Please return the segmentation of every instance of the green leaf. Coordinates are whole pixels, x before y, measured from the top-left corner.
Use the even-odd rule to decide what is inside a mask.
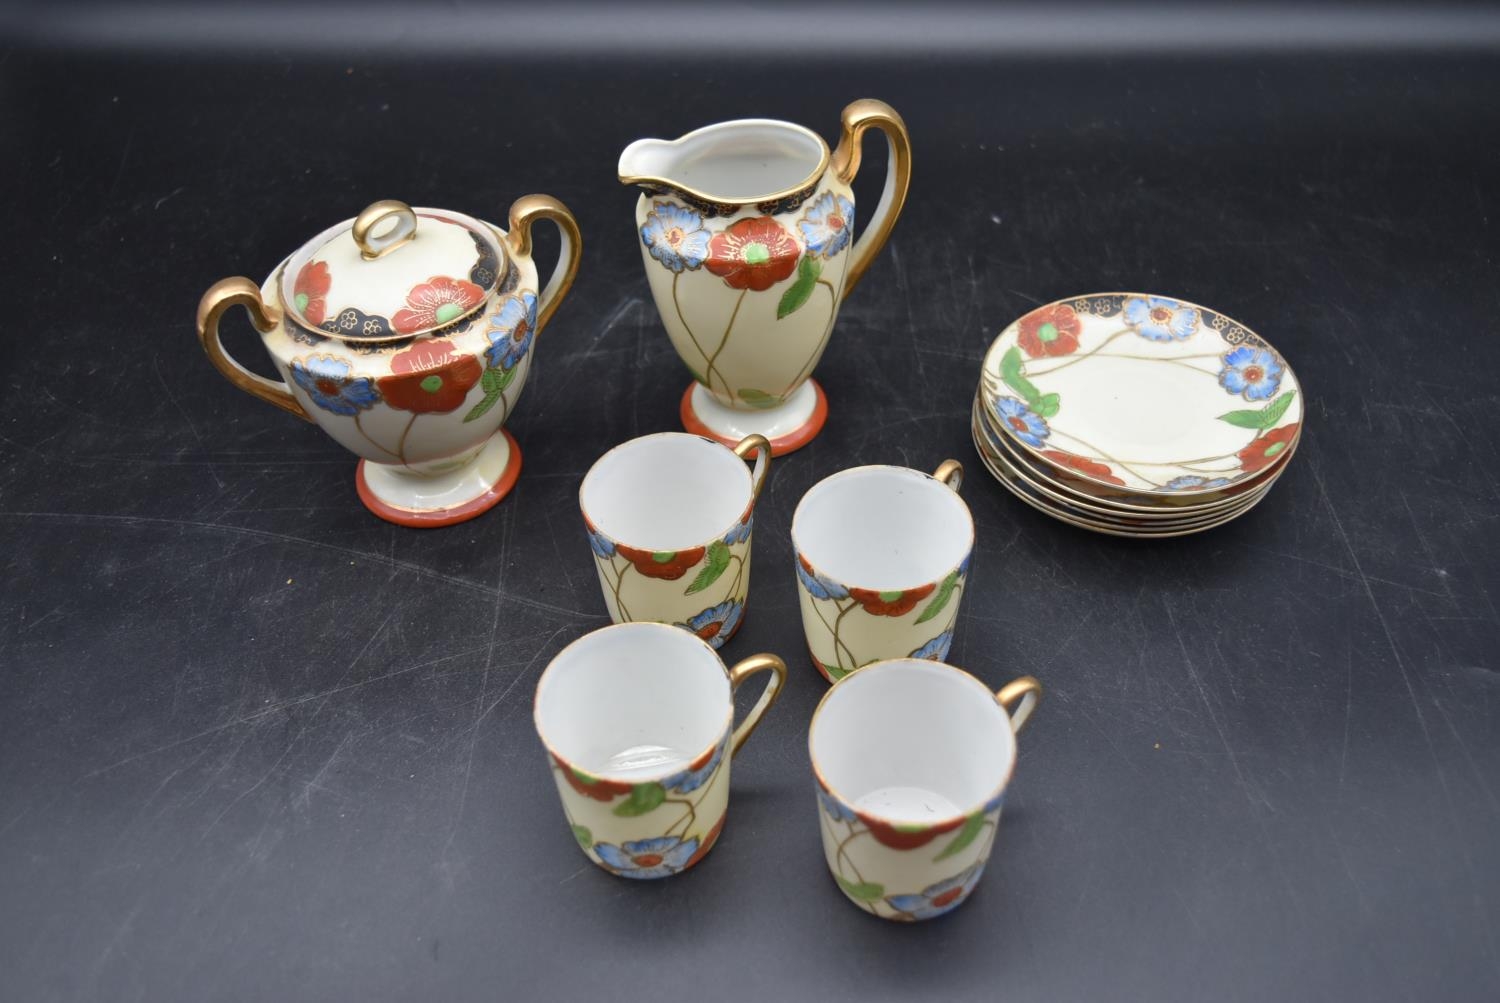
[[[860,901],[869,901],[881,899],[885,896],[885,890],[883,885],[875,882],[855,882],[836,874],[837,882],[847,894]]]
[[[801,308],[810,298],[822,271],[821,259],[811,255],[804,255],[799,262],[797,278],[782,296],[777,308],[777,320],[782,319]]]
[[[581,847],[587,850],[592,848],[593,842],[593,838],[590,829],[581,825],[574,824],[571,826],[574,837]]]
[[[1043,399],[1041,394],[1022,373],[1022,358],[1018,347],[1012,346],[1003,356],[1000,364],[1002,379],[1014,391],[1035,411],[1042,406]]]
[[[685,593],[689,595],[699,592],[711,585],[720,577],[730,564],[731,556],[729,548],[720,540],[715,540],[707,547],[707,563],[691,582]]]
[[[954,570],[943,580],[934,596],[914,623],[921,624],[930,621],[939,615],[949,602],[958,582],[958,573]]]
[[[1255,410],[1235,410],[1219,416],[1219,419],[1237,427],[1260,431],[1271,428],[1283,417],[1297,391],[1288,391],[1277,398],[1263,409]]]
[[[737,396],[747,404],[754,408],[761,409],[766,409],[779,406],[782,400],[761,390],[750,388],[744,388],[737,391]]]
[[[513,380],[519,366],[508,370],[486,368],[480,382],[486,396],[464,416],[463,422],[467,423],[475,420],[487,413],[500,399],[503,392]]]
[[[956,835],[938,855],[934,858],[934,862],[942,861],[959,853],[973,843],[983,829],[985,819],[983,812],[976,812],[966,818],[965,822]]]
[[[634,817],[648,813],[663,803],[666,797],[666,791],[660,783],[650,782],[633,786],[629,797],[612,810],[615,815],[625,817]]]
[[[1054,417],[1060,409],[1060,396],[1056,393],[1049,393],[1041,396],[1035,408],[1036,413],[1044,419]]]

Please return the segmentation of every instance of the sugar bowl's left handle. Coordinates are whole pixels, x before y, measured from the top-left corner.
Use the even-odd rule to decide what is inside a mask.
[[[226,353],[219,336],[219,323],[224,313],[234,306],[244,306],[257,330],[263,333],[273,330],[280,321],[279,311],[263,302],[258,286],[251,279],[236,276],[216,282],[201,298],[197,313],[197,325],[200,342],[209,359],[216,369],[238,388],[310,422],[314,420],[294,397],[286,383],[261,377],[245,368]]]

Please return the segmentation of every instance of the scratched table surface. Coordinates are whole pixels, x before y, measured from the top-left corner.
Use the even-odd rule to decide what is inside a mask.
[[[6,287],[0,377],[0,997],[8,1000],[585,999],[793,998],[1493,1000],[1500,997],[1500,458],[1497,242],[1500,65],[1491,59],[1363,56],[1122,58],[727,64],[588,59],[561,71],[519,56],[431,65],[318,54],[200,59],[10,51],[0,104],[13,203],[0,256]],[[530,715],[537,677],[562,645],[607,622],[575,502],[581,476],[603,450],[634,435],[672,428],[686,378],[648,297],[616,156],[626,141],[749,114],[792,119],[833,136],[845,100],[882,96],[907,115],[917,156],[911,198],[887,249],[847,305],[819,374],[832,404],[825,433],[775,467],[758,516],[750,615],[725,655],[780,652],[794,669],[785,695],[736,764],[729,826],[702,867],[673,881],[628,883],[587,864],[568,834]],[[499,221],[514,196],[553,193],[574,208],[587,240],[578,284],[539,343],[536,372],[511,426],[525,453],[518,488],[490,514],[455,528],[418,532],[377,521],[355,499],[352,458],[320,432],[238,392],[211,370],[192,333],[197,296],[223,275],[262,276],[309,235],[380,197],[451,207]],[[953,915],[914,929],[877,922],[842,900],[822,861],[804,733],[824,684],[805,660],[787,535],[792,508],[810,484],[848,465],[888,461],[929,469],[948,456],[972,464],[964,493],[978,524],[975,589],[965,598],[951,659],[993,684],[1034,673],[1049,692],[1025,736],[996,854],[974,899]],[[1089,290],[1162,291],[1218,307],[1264,334],[1291,359],[1307,391],[1302,450],[1263,504],[1235,523],[1195,538],[1146,543],[1095,536],[1033,513],[983,475],[967,431],[980,357],[999,328],[1034,305]],[[270,371],[249,325],[236,314],[225,335],[233,352]],[[883,159],[875,146],[858,194],[873,206]]]

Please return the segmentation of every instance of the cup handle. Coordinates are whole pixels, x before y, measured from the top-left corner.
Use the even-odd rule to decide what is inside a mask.
[[[249,314],[255,327],[263,333],[273,330],[280,322],[280,312],[263,301],[259,287],[250,279],[237,276],[221,280],[208,289],[199,302],[196,321],[200,343],[213,366],[238,388],[310,422],[314,420],[296,399],[285,382],[262,377],[248,370],[227,354],[220,339],[218,329],[223,314],[234,306],[243,306]]]
[[[581,234],[574,216],[559,200],[547,195],[533,194],[518,198],[509,209],[509,231],[505,238],[511,253],[520,258],[529,258],[532,250],[532,226],[537,219],[551,220],[557,227],[561,237],[559,261],[540,295],[535,333],[540,333],[567,294],[577,274],[581,250]]]
[[[1022,676],[1003,686],[996,694],[996,699],[1004,709],[1008,712],[1013,733],[1019,734],[1027,723],[1043,693],[1042,685],[1033,676]]]
[[[932,475],[936,479],[944,484],[956,493],[960,491],[964,476],[964,468],[960,461],[953,459],[949,459],[942,462]]]
[[[772,654],[758,654],[740,661],[730,671],[731,693],[737,692],[740,685],[748,678],[760,672],[769,670],[772,674],[760,698],[733,732],[731,746],[731,756],[735,755],[757,726],[765,712],[775,703],[785,683],[786,667],[782,659]]]
[[[844,298],[853,290],[885,243],[905,202],[910,182],[911,154],[909,135],[901,117],[889,104],[873,99],[861,99],[851,103],[842,111],[840,140],[830,162],[838,178],[845,184],[851,184],[860,167],[863,133],[872,126],[885,134],[888,147],[887,171],[882,195],[868,223],[851,250],[851,258],[844,284]]]
[[[753,433],[740,440],[733,448],[734,453],[742,459],[746,459],[751,453],[756,453],[756,460],[752,473],[752,505],[756,502],[768,477],[772,450],[769,440],[763,435]]]

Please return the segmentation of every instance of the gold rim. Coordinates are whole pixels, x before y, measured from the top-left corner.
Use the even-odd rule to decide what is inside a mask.
[[[1286,453],[1288,459],[1302,437],[1308,413],[1305,388],[1300,378],[1279,350],[1252,328],[1214,308],[1181,297],[1166,297],[1180,304],[1223,317],[1253,336],[1278,356],[1295,381],[1297,391],[1303,398],[1302,418],[1297,422],[1297,432]],[[1022,317],[1038,309],[1069,304],[1076,301],[1102,297],[1133,297],[1148,298],[1156,294],[1133,291],[1097,291],[1060,298],[1034,308]],[[1054,463],[1041,454],[1040,450],[1018,441],[1017,445],[1028,454],[1058,473],[1078,478],[1105,490],[1113,490],[1116,486],[1093,480],[1075,470],[1071,471]],[[1161,499],[1165,502],[1183,497],[1182,493],[1150,488],[1128,488],[1124,490],[1138,496]],[[1244,486],[1242,482],[1209,492],[1196,492],[1191,497],[1208,501],[1225,499],[1227,491]],[[982,371],[992,349],[1004,332],[1020,321],[1019,317],[1004,326],[986,351],[981,365]],[[980,396],[984,394],[984,380],[980,381]]]
[[[1076,486],[1065,470],[1054,464],[1038,464],[1031,458],[1031,454],[1019,455],[1006,436],[990,422],[988,411],[981,395],[976,394],[974,413],[982,428],[994,432],[993,438],[999,441],[998,449],[1017,466],[1043,478],[1059,490],[1085,507],[1096,506],[1120,515],[1166,519],[1179,518],[1228,510],[1257,491],[1265,488],[1281,475],[1300,441],[1300,436],[1285,453],[1262,470],[1236,485],[1234,494],[1201,504],[1183,503],[1172,505],[1137,505],[1086,491]]]
[[[828,702],[838,690],[852,679],[870,670],[897,663],[919,663],[926,666],[936,666],[965,677],[977,686],[998,709],[1004,721],[1003,733],[1009,737],[1012,752],[1008,768],[990,795],[976,805],[958,814],[943,817],[926,824],[934,826],[963,820],[990,803],[1007,789],[1014,772],[1019,752],[1017,736],[1010,719],[1010,712],[999,699],[999,693],[972,673],[948,663],[905,657],[875,661],[850,672],[832,684],[816,706],[809,725],[808,736],[808,749],[812,770],[821,789],[853,810],[854,801],[836,789],[824,776],[813,748],[813,738],[819,720]],[[892,820],[876,812],[861,810],[860,814],[890,825],[912,825],[909,820]]]

